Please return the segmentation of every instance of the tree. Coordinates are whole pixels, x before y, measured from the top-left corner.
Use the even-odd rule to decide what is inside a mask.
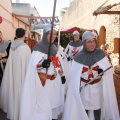
[[[69,7],[64,7],[66,8],[62,8],[60,12],[60,16],[63,17],[68,8]]]

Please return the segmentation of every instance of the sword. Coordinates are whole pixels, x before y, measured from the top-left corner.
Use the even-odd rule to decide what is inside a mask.
[[[54,24],[55,14],[56,4],[57,0],[54,0],[53,15],[52,18],[52,22],[50,36],[50,41],[48,50],[48,54],[47,59],[49,59],[51,50],[50,47],[51,49],[52,36],[53,32],[53,28]],[[46,77],[47,79],[48,68],[46,68]]]
[[[87,85],[91,83],[96,79],[97,79],[101,78],[104,73],[111,68],[113,67],[111,66],[109,67],[105,70],[103,71],[99,74],[98,75],[98,76],[92,79],[87,79],[90,81],[86,83],[82,86],[81,85],[79,89],[81,93],[81,90],[87,86]]]
[[[50,48],[52,40],[53,28],[54,24],[55,14],[56,4],[57,0],[54,0],[54,6],[53,10],[52,23],[51,27],[50,40],[48,52],[48,58],[47,56],[48,60],[50,56],[50,50],[51,52]]]

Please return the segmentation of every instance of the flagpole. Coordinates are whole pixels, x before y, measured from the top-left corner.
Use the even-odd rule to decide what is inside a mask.
[[[53,15],[52,18],[51,29],[50,36],[50,40],[48,52],[48,57],[47,57],[49,60],[51,50],[50,49],[51,44],[52,40],[52,37],[54,24],[55,15],[56,5],[57,0],[54,0]]]

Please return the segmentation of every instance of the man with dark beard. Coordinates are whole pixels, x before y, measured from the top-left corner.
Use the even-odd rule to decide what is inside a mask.
[[[3,36],[1,30],[0,33],[0,86],[1,84],[1,83],[3,75],[4,70],[7,60],[7,59],[9,55],[9,53],[11,42],[6,40],[3,40]]]
[[[64,113],[63,118],[63,120],[120,120],[119,115],[116,97],[113,79],[112,69],[108,59],[104,52],[100,49],[96,48],[97,42],[97,40],[92,32],[88,31],[85,31],[82,37],[83,45],[83,50],[77,54],[74,58],[72,65],[70,74],[69,79],[70,77],[68,88],[67,96],[66,100]]]

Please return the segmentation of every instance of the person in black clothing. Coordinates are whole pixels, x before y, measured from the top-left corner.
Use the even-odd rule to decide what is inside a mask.
[[[2,78],[3,76],[3,72],[7,61],[8,55],[9,57],[9,52],[11,43],[12,42],[3,40],[3,36],[1,30],[0,32],[0,86],[1,84]]]

